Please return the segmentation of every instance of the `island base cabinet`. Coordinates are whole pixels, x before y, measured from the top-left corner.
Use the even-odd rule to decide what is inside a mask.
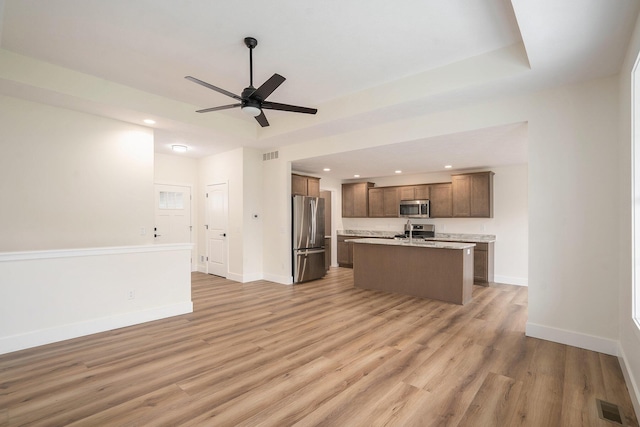
[[[355,243],[353,247],[354,287],[390,292],[440,300],[464,305],[472,299],[474,256],[474,248],[462,249],[451,249],[378,245]]]

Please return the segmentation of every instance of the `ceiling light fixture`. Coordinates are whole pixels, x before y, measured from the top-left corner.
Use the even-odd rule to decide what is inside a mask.
[[[329,168],[324,168],[323,171],[328,172],[332,170]]]
[[[184,145],[172,145],[171,147],[173,151],[183,153],[187,151],[188,149],[188,147]]]
[[[452,167],[452,165],[445,165],[444,168],[447,169],[451,169]]]
[[[355,174],[354,176],[353,174],[354,178],[358,178],[361,176],[359,174]]]
[[[396,174],[400,174],[403,172],[400,170],[396,170],[395,172]]]
[[[154,120],[150,119],[144,119],[143,122],[147,124],[152,125],[156,123]]]
[[[261,113],[261,109],[257,107],[249,105],[241,107],[242,111],[250,116],[255,117],[259,116]]]

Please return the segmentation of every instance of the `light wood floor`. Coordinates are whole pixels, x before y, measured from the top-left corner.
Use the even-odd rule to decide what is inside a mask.
[[[620,405],[630,425],[637,425],[617,358],[524,336],[527,308],[527,287],[506,286],[474,287],[473,301],[465,306],[353,288],[351,269],[334,268],[325,279],[291,287],[260,281],[243,285],[200,273],[193,274],[194,313],[0,356],[0,425],[147,426],[165,425],[232,426],[380,426],[614,426],[598,419],[595,398]]]

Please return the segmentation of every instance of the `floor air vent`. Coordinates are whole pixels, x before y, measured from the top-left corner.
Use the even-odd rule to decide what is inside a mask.
[[[597,399],[596,401],[599,417],[604,420],[620,425],[625,425],[622,415],[618,406],[614,404]]]

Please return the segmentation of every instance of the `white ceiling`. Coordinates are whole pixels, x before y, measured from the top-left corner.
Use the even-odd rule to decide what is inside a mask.
[[[615,74],[619,69],[639,7],[640,0],[477,0],[408,0],[401,2],[370,0],[303,2],[297,0],[177,1],[165,0],[0,0],[0,93],[141,124],[143,117],[155,118],[156,151],[165,154],[172,143],[189,145],[188,156],[201,157],[245,145],[267,151],[276,147],[338,135],[347,138],[348,132],[429,112],[448,109],[474,100],[533,90]],[[467,168],[526,162],[526,124],[512,125],[435,138],[406,141],[385,147],[295,162],[295,170],[311,169],[327,165],[337,171],[344,165],[358,166],[372,176],[386,175],[385,169],[440,171],[444,162]],[[263,129],[238,109],[202,114],[193,112],[197,109],[233,103],[232,99],[183,79],[188,74],[238,94],[248,85],[248,51],[242,42],[245,36],[257,37],[259,45],[254,51],[254,83],[255,87],[277,72],[288,79],[268,100],[319,108],[317,116],[271,111],[265,112],[272,126]],[[489,158],[478,153],[493,153]]]

